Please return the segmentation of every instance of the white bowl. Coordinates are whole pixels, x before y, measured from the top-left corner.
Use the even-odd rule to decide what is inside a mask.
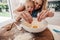
[[[21,26],[27,31],[29,32],[36,33],[44,31],[47,27],[48,24],[46,20],[41,20],[43,21],[39,22],[39,26],[38,25],[36,21],[33,21],[36,23],[32,24],[34,23],[30,24],[24,25],[27,23],[21,22]],[[29,27],[31,25],[33,26],[36,25],[38,26],[37,28]],[[28,26],[26,25],[30,25]]]

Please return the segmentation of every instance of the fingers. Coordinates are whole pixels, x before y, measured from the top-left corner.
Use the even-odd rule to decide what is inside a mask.
[[[54,13],[50,11],[49,10],[47,17],[53,17],[54,15]]]
[[[26,21],[29,22],[28,19],[28,17],[27,19],[25,14],[22,14],[22,18]]]
[[[14,16],[14,17],[17,22],[21,20],[22,19],[21,14],[24,12],[20,12],[15,15]]]
[[[42,21],[41,20],[46,18],[47,14],[47,10],[43,10],[42,12],[37,15],[37,16],[38,21]]]
[[[18,21],[22,20],[21,19],[21,17],[20,16],[16,16],[15,20]]]
[[[33,19],[32,16],[28,13],[25,13],[28,18],[30,23],[34,20]]]
[[[46,11],[41,18],[42,20],[46,18],[48,14],[48,11]]]
[[[22,16],[23,19],[29,23],[33,22],[32,21],[32,18],[30,14],[28,13],[23,13]]]
[[[39,21],[40,21],[46,18],[47,17],[53,17],[54,15],[55,14],[48,10],[42,10],[42,12],[37,15],[38,22]]]
[[[37,19],[38,17],[38,21],[41,21],[42,14],[44,13],[44,9],[42,12],[38,14]]]

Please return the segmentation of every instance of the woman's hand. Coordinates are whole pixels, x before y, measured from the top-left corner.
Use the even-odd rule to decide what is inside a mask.
[[[38,12],[37,18],[39,22],[40,21],[46,18],[47,17],[53,17],[54,15],[55,14],[50,11],[46,10],[42,10],[39,14]]]

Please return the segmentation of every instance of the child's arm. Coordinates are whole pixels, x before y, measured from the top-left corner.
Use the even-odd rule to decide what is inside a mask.
[[[14,10],[13,9],[13,13],[18,15],[19,13],[25,9],[25,6],[20,6]]]
[[[14,10],[13,11],[15,20],[18,21],[20,21],[21,17],[20,17],[22,10],[23,12],[25,8],[23,7],[25,6],[20,6]]]
[[[29,23],[33,22],[31,21],[33,20],[31,15],[30,14],[30,13],[23,12],[25,11],[24,6],[22,8],[22,6],[18,8],[13,11],[15,15],[15,19],[16,21],[20,21],[21,19],[22,18]]]

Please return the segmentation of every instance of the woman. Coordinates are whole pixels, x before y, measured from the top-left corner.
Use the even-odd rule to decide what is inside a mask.
[[[26,17],[22,16],[22,17],[23,18],[28,22],[29,21],[29,22],[32,22],[33,19],[31,17],[33,16],[38,18],[37,19],[38,21],[42,21],[40,20],[45,19],[47,17],[52,17],[54,14],[48,10],[47,9],[46,5],[47,1],[48,0],[31,0],[34,2],[35,6],[35,8],[32,14],[32,16],[31,15],[27,14],[21,13],[24,14]],[[19,16],[21,16],[20,14],[22,14],[19,12],[24,11],[24,4],[23,6],[19,6],[18,8],[14,10],[14,13],[18,15],[17,19],[16,17],[17,21],[21,19]],[[39,13],[38,15],[38,11],[40,11]],[[29,15],[29,16],[27,16],[25,15]],[[28,20],[31,20],[32,21],[30,21]],[[29,17],[31,18],[29,19]]]

